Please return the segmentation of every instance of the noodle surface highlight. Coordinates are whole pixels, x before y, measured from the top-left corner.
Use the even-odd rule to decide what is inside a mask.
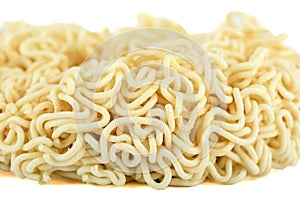
[[[300,57],[296,51],[284,45],[285,35],[276,36],[261,26],[254,17],[241,13],[230,13],[225,20],[213,33],[190,35],[178,24],[168,20],[139,14],[138,27],[143,28],[160,28],[176,31],[172,42],[163,31],[153,37],[145,34],[141,36],[115,39],[109,47],[101,48],[101,44],[118,34],[135,33],[138,28],[124,28],[112,33],[105,29],[98,33],[89,32],[78,26],[58,24],[46,26],[32,26],[22,22],[6,23],[0,31],[0,169],[13,171],[18,177],[31,179],[44,183],[50,182],[53,174],[90,183],[102,185],[113,184],[119,186],[131,181],[143,182],[156,189],[163,189],[169,186],[192,186],[200,184],[207,179],[226,184],[231,184],[241,181],[247,176],[263,176],[269,173],[272,168],[281,169],[297,163],[300,153],[300,88],[296,81],[300,76]],[[198,52],[189,40],[201,46],[206,52]],[[156,43],[157,48],[143,48]]]

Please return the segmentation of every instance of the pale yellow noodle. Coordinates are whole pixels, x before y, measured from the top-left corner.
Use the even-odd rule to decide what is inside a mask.
[[[106,28],[98,33],[89,32],[76,25],[55,24],[47,26],[32,26],[22,22],[6,23],[0,33],[0,169],[11,171],[21,178],[29,178],[43,183],[51,181],[52,174],[100,185],[114,184],[120,186],[130,181],[144,182],[156,189],[163,189],[170,185],[179,186],[195,186],[208,179],[232,185],[248,176],[263,176],[269,173],[272,168],[283,168],[297,163],[300,153],[300,88],[296,81],[300,76],[300,57],[295,51],[284,44],[285,35],[276,36],[261,26],[255,18],[246,14],[236,12],[228,14],[225,21],[214,32],[190,36],[181,26],[174,22],[144,14],[139,15],[138,26],[164,28],[179,32],[197,42],[207,53],[199,56],[188,41],[182,38],[172,42],[163,34],[156,37],[150,36],[160,49],[142,49],[149,44],[149,39],[139,37],[125,38],[131,41],[117,40],[103,52],[98,48],[88,57],[89,53],[112,34]],[[114,56],[123,48],[128,49],[128,53],[110,62],[97,58]],[[161,49],[176,49],[198,59],[190,60]],[[116,32],[121,33],[136,28],[123,28]],[[136,51],[129,51],[137,48],[143,48]]]

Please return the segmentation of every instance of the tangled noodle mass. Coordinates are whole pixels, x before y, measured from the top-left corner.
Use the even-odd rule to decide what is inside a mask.
[[[113,184],[119,186],[131,181],[146,183],[155,189],[163,189],[170,185],[177,186],[192,186],[197,185],[208,179],[221,183],[232,184],[242,180],[247,176],[263,176],[269,173],[272,168],[281,169],[297,163],[300,153],[300,87],[296,81],[300,76],[300,57],[297,52],[283,44],[286,35],[274,36],[271,32],[262,27],[254,17],[240,13],[230,13],[225,20],[213,33],[190,35],[179,25],[171,21],[146,15],[139,15],[138,28],[161,28],[174,31],[193,41],[204,49],[205,53],[200,54],[183,39],[172,43],[163,35],[157,37],[161,39],[159,48],[130,50],[148,45],[147,41],[136,37],[126,42],[116,41],[110,49],[97,50],[97,46],[116,34],[120,34],[137,28],[125,28],[111,34],[107,29],[95,34],[75,25],[54,24],[47,26],[33,26],[20,22],[6,23],[0,32],[0,169],[11,171],[19,177],[32,179],[43,183],[51,181],[51,175],[55,174],[64,177],[101,185]],[[201,59],[200,68],[195,67],[186,57],[161,49],[178,49]],[[110,62],[105,59],[100,59],[101,55],[111,56],[115,50],[124,48],[128,52]]]

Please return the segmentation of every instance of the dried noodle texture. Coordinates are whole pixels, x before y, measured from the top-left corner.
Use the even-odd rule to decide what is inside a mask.
[[[208,179],[223,183],[235,183],[248,176],[262,176],[268,174],[272,168],[281,168],[296,164],[300,153],[300,112],[299,108],[300,86],[295,82],[300,76],[300,57],[295,51],[283,44],[284,35],[275,36],[269,31],[263,28],[255,18],[241,13],[230,13],[217,30],[211,33],[191,36],[204,48],[213,64],[213,68],[204,67],[200,74],[184,59],[165,52],[145,51],[132,52],[110,63],[104,60],[90,60],[78,67],[92,49],[110,35],[107,29],[99,33],[92,33],[74,25],[63,25],[59,24],[43,27],[31,26],[21,22],[6,24],[0,35],[0,167],[5,170],[10,170],[20,177],[33,179],[42,182],[50,182],[52,173],[89,183],[123,185],[129,181],[145,182],[156,189],[165,189],[168,185],[187,186],[197,185]],[[170,21],[140,14],[139,27],[157,27],[171,29],[189,35],[180,25]],[[209,80],[205,74],[209,71],[215,73],[217,79]],[[138,84],[142,80],[150,80],[148,85]],[[164,68],[158,66],[169,66]]]
[[[214,63],[224,74],[228,81],[228,85],[236,90],[240,98],[228,105],[228,114],[236,113],[239,120],[225,119],[230,121],[231,127],[224,127],[225,131],[229,132],[232,137],[236,137],[236,139],[224,138],[222,133],[218,143],[211,153],[211,159],[215,169],[211,171],[209,177],[217,181],[228,182],[234,182],[248,175],[256,176],[265,175],[273,168],[281,169],[297,163],[300,153],[299,99],[300,87],[297,83],[300,73],[300,55],[292,49],[286,46],[283,42],[286,36],[282,35],[275,36],[269,31],[262,27],[254,17],[240,13],[230,13],[227,17],[225,22],[213,33],[204,35],[207,42],[203,44],[203,48],[207,51],[211,59]],[[234,175],[234,169],[238,169],[243,175],[233,181],[230,177]],[[219,153],[214,154],[216,147],[222,144],[223,146]]]
[[[0,167],[5,170],[10,170],[20,177],[25,177],[44,182],[50,180],[50,174],[54,171],[61,169],[63,171],[74,171],[76,166],[70,166],[84,153],[71,150],[71,146],[74,149],[81,145],[75,131],[70,124],[74,124],[72,104],[69,97],[72,92],[72,78],[76,78],[76,68],[71,67],[80,64],[89,53],[93,49],[108,36],[109,32],[105,30],[99,33],[95,33],[89,32],[76,25],[57,24],[46,26],[32,26],[19,21],[12,23],[6,23],[3,27],[0,34],[0,81],[1,85],[0,90]],[[62,158],[66,152],[69,157]],[[66,162],[71,156],[73,160]],[[53,161],[53,158],[60,160],[56,162]]]

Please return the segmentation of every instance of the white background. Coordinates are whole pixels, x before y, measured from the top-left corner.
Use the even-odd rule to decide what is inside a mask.
[[[98,1],[94,0],[70,1],[57,0],[41,1],[27,0],[23,1],[7,0],[1,2],[0,21],[24,20],[29,23],[38,24],[48,24],[58,22],[79,24],[88,29],[95,31],[107,26],[113,30],[123,26],[134,26],[136,22],[135,18],[137,13],[144,12],[172,19],[180,23],[190,32],[195,33],[213,31],[230,11],[241,11],[246,12],[257,17],[265,27],[271,29],[275,34],[286,33],[290,36],[286,43],[300,52],[300,11],[296,0],[280,0],[276,1],[258,0],[245,1],[229,0],[212,0],[200,1],[184,0],[180,1],[154,0],[147,1],[137,0],[117,0]],[[194,199],[249,199],[274,198],[299,199],[300,181],[300,164],[296,167],[290,167],[284,170],[275,172],[265,177],[254,180],[248,180],[232,186],[210,184],[206,184],[190,188],[169,188],[163,191],[157,191],[145,186],[134,187],[104,187],[70,183],[61,181],[57,184],[40,185],[28,180],[21,180],[9,174],[0,171],[0,199],[14,198],[37,199],[101,199],[105,198],[114,199],[124,198],[129,199]]]

